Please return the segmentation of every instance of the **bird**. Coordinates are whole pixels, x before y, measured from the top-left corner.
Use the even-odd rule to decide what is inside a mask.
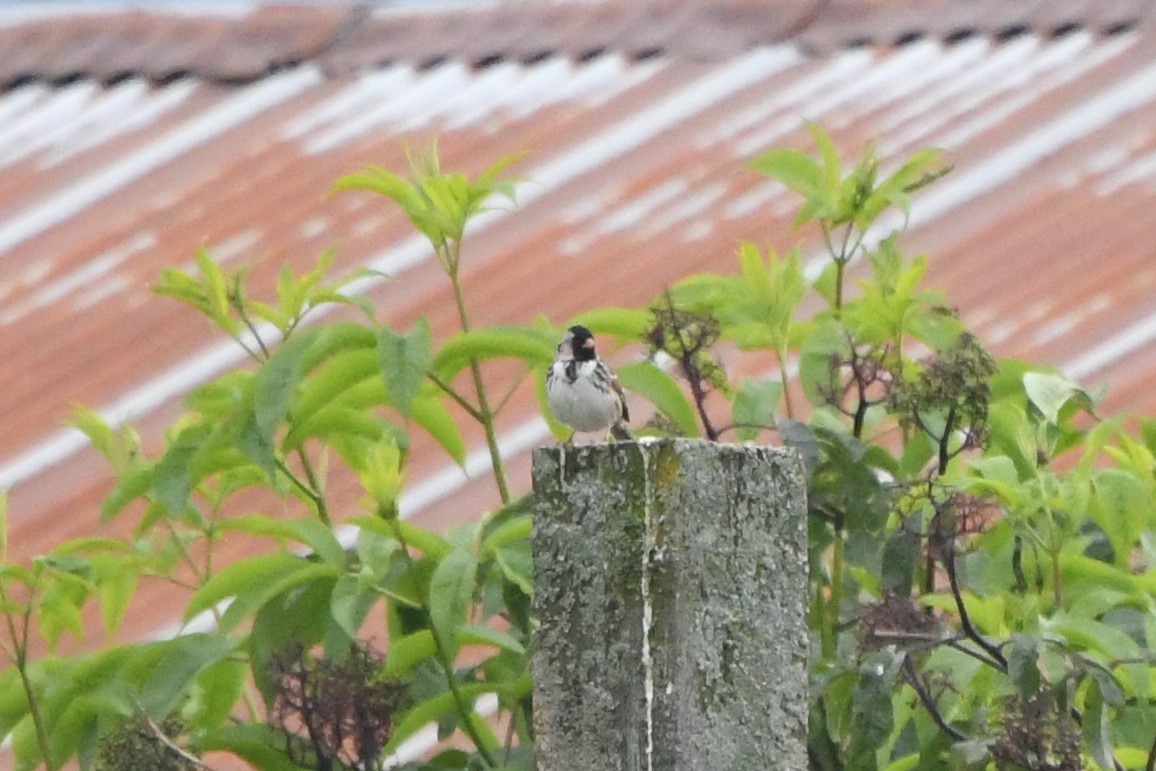
[[[573,430],[567,442],[571,441],[576,433],[606,431],[616,440],[631,440],[633,436],[626,424],[629,420],[629,412],[622,387],[610,366],[597,356],[593,333],[583,325],[570,326],[557,346],[557,354],[547,373],[546,389],[548,406],[556,418]]]

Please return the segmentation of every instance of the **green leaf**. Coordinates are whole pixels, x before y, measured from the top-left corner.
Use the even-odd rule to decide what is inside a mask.
[[[1086,702],[1082,720],[1084,745],[1088,752],[1104,771],[1110,771],[1115,768],[1110,711],[1107,707],[1098,680],[1092,678],[1092,683],[1087,693]]]
[[[417,396],[411,404],[410,417],[430,435],[458,465],[464,464],[467,453],[466,445],[456,421],[439,396],[433,393],[424,393]]]
[[[1076,399],[1081,405],[1090,410],[1092,403],[1091,397],[1080,387],[1061,375],[1037,372],[1029,372],[1023,375],[1023,385],[1030,401],[1051,424],[1059,423],[1059,413],[1069,400]]]
[[[492,753],[500,751],[501,743],[490,723],[475,710],[470,710],[465,717],[471,727],[471,734],[479,739],[480,749],[484,749]]]
[[[230,317],[230,309],[228,281],[219,264],[214,261],[206,248],[202,245],[196,252],[196,261],[202,280],[201,284],[205,293],[206,305],[204,310],[214,322],[229,334],[235,334],[239,329],[239,322]]]
[[[297,450],[310,438],[316,438],[327,442],[339,451],[345,449],[345,442],[360,439],[373,444],[393,435],[395,426],[366,408],[349,408],[338,405],[332,405],[316,412],[307,420],[294,419],[282,443],[282,449],[286,452]],[[347,458],[351,465],[357,464]]]
[[[533,584],[532,580],[533,564],[529,542],[525,541],[508,545],[498,550],[493,557],[506,579],[518,587],[520,591],[528,597],[533,597]]]
[[[301,771],[301,767],[292,761],[283,749],[284,734],[271,726],[263,723],[239,723],[208,732],[198,738],[198,747],[204,751],[220,751],[232,753],[247,762],[254,768],[263,771]]]
[[[1132,556],[1132,549],[1148,525],[1147,519],[1154,508],[1151,482],[1119,469],[1102,469],[1095,472],[1092,478],[1094,494],[1088,507],[1076,513],[1086,516],[1102,528],[1108,537],[1113,549],[1113,561],[1120,567],[1126,569]]]
[[[156,499],[172,517],[178,517],[184,513],[193,483],[191,468],[192,459],[206,439],[206,433],[203,427],[195,425],[183,430],[173,444],[168,447],[164,455],[156,464],[151,475],[151,486]]]
[[[887,649],[871,653],[859,668],[859,678],[852,695],[852,718],[849,732],[851,743],[847,755],[850,768],[874,768],[874,752],[886,741],[894,726],[894,713],[892,703],[892,691],[895,686],[901,663],[905,654]]]
[[[780,421],[778,427],[780,435],[785,446],[795,449],[801,456],[806,469],[808,478],[812,478],[821,466],[823,459],[822,449],[815,432],[806,424],[800,421],[787,419]]]
[[[482,543],[482,551],[486,554],[492,554],[511,543],[528,540],[532,534],[533,522],[533,516],[528,514],[513,517],[496,528],[485,537]]]
[[[379,517],[364,516],[352,518],[350,522],[360,527],[393,539],[400,537],[407,546],[416,548],[426,556],[440,561],[454,549],[447,540],[437,534],[402,519],[387,521]]]
[[[525,653],[524,646],[507,633],[486,626],[474,625],[466,625],[458,629],[456,638],[459,645],[477,644],[494,646],[520,655]]]
[[[337,351],[324,361],[324,367],[313,373],[300,384],[299,396],[294,409],[294,422],[306,422],[320,411],[334,404],[345,406],[361,406],[361,398],[351,405],[346,398],[352,391],[371,379],[376,381],[380,374],[376,349],[353,348]],[[384,401],[386,394],[383,387],[379,393]],[[364,398],[366,394],[358,390],[358,396]]]
[[[273,353],[257,372],[255,384],[253,413],[259,436],[272,447],[276,432],[288,414],[290,398],[302,375],[302,358],[315,339],[312,333],[302,333],[289,338]]]
[[[288,539],[307,545],[325,562],[343,568],[347,561],[345,551],[335,536],[331,528],[312,516],[288,519],[280,519],[266,515],[250,515],[221,520],[217,527],[223,532],[244,532],[280,540]]]
[[[226,567],[206,582],[190,599],[185,615],[186,621],[229,597],[237,598],[226,613],[229,625],[222,618],[221,631],[226,631],[241,620],[241,614],[233,610],[234,606],[245,611],[254,610],[266,599],[314,577],[336,575],[336,571],[330,566],[313,562],[304,558],[282,552],[245,558]],[[242,597],[247,598],[247,602],[238,603]]]
[[[236,641],[221,635],[194,634],[178,637],[160,644],[165,653],[151,670],[151,674],[140,689],[140,704],[146,713],[154,718],[163,718],[172,712],[187,695],[196,677],[208,666],[220,661],[231,653],[236,645]]]
[[[41,634],[50,650],[55,649],[64,632],[68,630],[77,641],[84,639],[83,619],[77,605],[67,597],[57,596],[42,600],[38,608]]]
[[[420,213],[426,208],[427,204],[413,184],[388,171],[378,167],[369,167],[364,172],[345,175],[338,179],[333,188],[334,191],[353,190],[364,190],[374,192],[392,199],[412,218]]]
[[[106,634],[110,636],[115,633],[122,623],[129,604],[135,593],[138,577],[135,570],[127,567],[120,571],[111,571],[100,579],[98,591],[103,624]]]
[[[774,380],[757,380],[748,378],[743,380],[733,402],[732,410],[737,439],[741,441],[752,441],[766,428],[773,427],[776,422],[776,412],[783,395],[782,383]]]
[[[553,361],[557,341],[546,338],[544,331],[517,327],[490,327],[457,334],[445,343],[434,357],[432,368],[443,380],[447,380],[469,364],[470,360],[482,360],[500,358],[511,358],[518,359],[533,367],[544,367]]]
[[[351,640],[357,639],[366,615],[373,604],[377,599],[377,595],[367,582],[368,576],[347,573],[340,576],[333,587],[330,611],[332,618]]]
[[[921,553],[920,535],[917,524],[908,525],[905,520],[888,538],[884,545],[882,557],[882,584],[885,591],[896,596],[906,597],[910,595],[915,572]]]
[[[187,717],[192,729],[202,731],[220,726],[228,720],[233,709],[241,698],[248,671],[247,662],[238,659],[226,658],[210,664],[202,669],[190,690],[188,703],[181,711],[183,716]]]
[[[1020,699],[1027,704],[1039,694],[1042,681],[1039,662],[1041,651],[1040,642],[1036,638],[1024,635],[1014,635],[1008,653],[1008,675],[1016,689]]]
[[[331,620],[330,608],[335,578],[317,580],[284,590],[281,594],[264,603],[254,614],[247,642],[248,662],[252,677],[267,705],[271,705],[275,689],[275,682],[271,662],[277,657],[297,648],[308,649],[323,641],[327,631],[336,626]]]
[[[474,592],[477,568],[477,559],[471,551],[459,548],[454,550],[440,560],[431,577],[429,589],[429,607],[430,621],[434,631],[443,645],[449,647],[455,639],[457,630],[466,622]]]
[[[814,328],[802,345],[799,360],[799,376],[805,393],[812,406],[823,406],[831,396],[833,385],[833,365],[847,358],[849,346],[848,331],[835,320],[825,319]]]
[[[409,417],[412,403],[425,381],[427,370],[432,359],[431,346],[431,332],[427,321],[420,317],[411,330],[403,335],[399,335],[386,325],[379,331],[377,349],[379,369],[386,383],[391,404],[405,417]]]
[[[915,477],[924,469],[935,454],[936,446],[926,432],[921,431],[913,434],[904,444],[899,466],[901,472],[908,477]]]
[[[418,664],[434,655],[436,651],[436,644],[431,630],[423,629],[395,640],[391,640],[387,651],[384,671],[386,675],[395,677],[405,675]]]
[[[78,405],[74,407],[71,417],[71,423],[86,435],[95,447],[107,460],[112,461],[114,457],[115,432],[113,430],[100,414],[90,409]]]
[[[944,165],[942,151],[935,148],[925,148],[914,153],[894,172],[875,188],[863,207],[863,217],[865,221],[873,221],[889,205],[897,206],[906,213],[910,206],[910,193],[931,183],[950,172],[952,167]]]
[[[821,201],[824,175],[818,163],[804,152],[791,148],[770,150],[756,157],[750,164],[751,168],[781,183],[810,201]]]
[[[696,413],[686,395],[673,377],[650,362],[638,362],[624,365],[618,368],[617,374],[622,385],[626,388],[641,394],[654,404],[657,409],[673,421],[685,437],[697,437],[699,433]]]
[[[992,446],[1011,459],[1019,473],[1021,479],[1031,478],[1037,463],[1037,450],[1035,434],[1024,409],[1015,404],[1005,401],[992,403],[989,409],[989,423],[992,440]]]
[[[423,727],[456,709],[455,697],[453,693],[445,691],[416,705],[405,713],[397,724],[391,737],[382,753],[387,756],[393,753],[403,742]],[[491,683],[472,683],[459,686],[457,694],[470,702],[487,693],[501,693],[503,689],[500,685]]]
[[[161,272],[152,290],[158,295],[171,297],[209,315],[209,303],[206,292],[199,281],[187,272],[175,268],[165,267]]]
[[[375,503],[379,513],[395,514],[402,484],[402,458],[401,451],[394,442],[377,442],[369,449],[356,469],[362,485]]]
[[[834,201],[839,194],[842,175],[840,157],[833,141],[819,123],[808,121],[807,126],[821,154],[822,162],[822,189],[823,200]]]
[[[573,318],[567,326],[577,324],[585,326],[596,335],[609,335],[624,340],[636,340],[642,338],[653,322],[652,314],[648,310],[607,307],[585,312]]]

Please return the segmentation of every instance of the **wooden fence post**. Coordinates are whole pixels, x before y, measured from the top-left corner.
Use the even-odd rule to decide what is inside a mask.
[[[805,523],[805,480],[799,456],[789,450],[678,439],[540,448],[533,455],[535,611],[540,623],[533,645],[535,747],[538,771],[737,771],[771,769],[801,771],[806,768],[807,680],[807,549]]]

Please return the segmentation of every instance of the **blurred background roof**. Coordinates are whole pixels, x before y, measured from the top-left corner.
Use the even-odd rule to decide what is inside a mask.
[[[11,488],[11,543],[17,557],[44,552],[64,538],[93,532],[110,476],[103,461],[65,422],[74,403],[90,405],[114,422],[133,421],[154,452],[188,390],[246,361],[242,351],[189,309],[149,292],[162,266],[189,267],[201,243],[230,268],[248,265],[258,292],[269,292],[282,264],[301,270],[332,245],[340,272],[368,266],[392,277],[362,284],[383,318],[403,327],[425,314],[443,339],[455,329],[448,289],[428,249],[397,214],[368,195],[327,192],[336,178],[369,164],[404,170],[403,140],[439,138],[444,167],[475,173],[509,152],[529,151],[517,167],[520,203],[480,222],[467,243],[466,291],[478,324],[530,322],[539,313],[558,323],[595,305],[647,303],[670,282],[698,270],[730,271],[740,238],[790,248],[794,199],[744,166],[771,145],[810,146],[803,119],[822,122],[848,155],[874,141],[884,157],[898,157],[929,145],[943,147],[957,170],[917,198],[905,244],[930,256],[930,279],[995,351],[1057,366],[1091,385],[1110,384],[1105,410],[1155,411],[1156,221],[1156,6],[1147,0],[715,0],[609,0],[280,6],[186,3],[162,6],[53,4],[0,7],[0,487]],[[474,432],[466,474],[419,437],[402,506],[404,514],[440,527],[492,503],[481,434]],[[550,439],[529,392],[517,394],[503,418],[501,439],[519,490],[528,489],[528,450]],[[126,630],[129,637],[155,634],[177,622],[168,588],[148,587]],[[337,508],[353,509],[357,495],[349,480],[336,479]],[[247,547],[239,543],[221,550],[226,559]]]

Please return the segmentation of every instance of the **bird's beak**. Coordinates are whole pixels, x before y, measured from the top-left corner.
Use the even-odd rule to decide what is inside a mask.
[[[589,337],[591,338],[587,338],[583,344],[583,348],[592,349],[595,347],[595,341],[593,337]]]

